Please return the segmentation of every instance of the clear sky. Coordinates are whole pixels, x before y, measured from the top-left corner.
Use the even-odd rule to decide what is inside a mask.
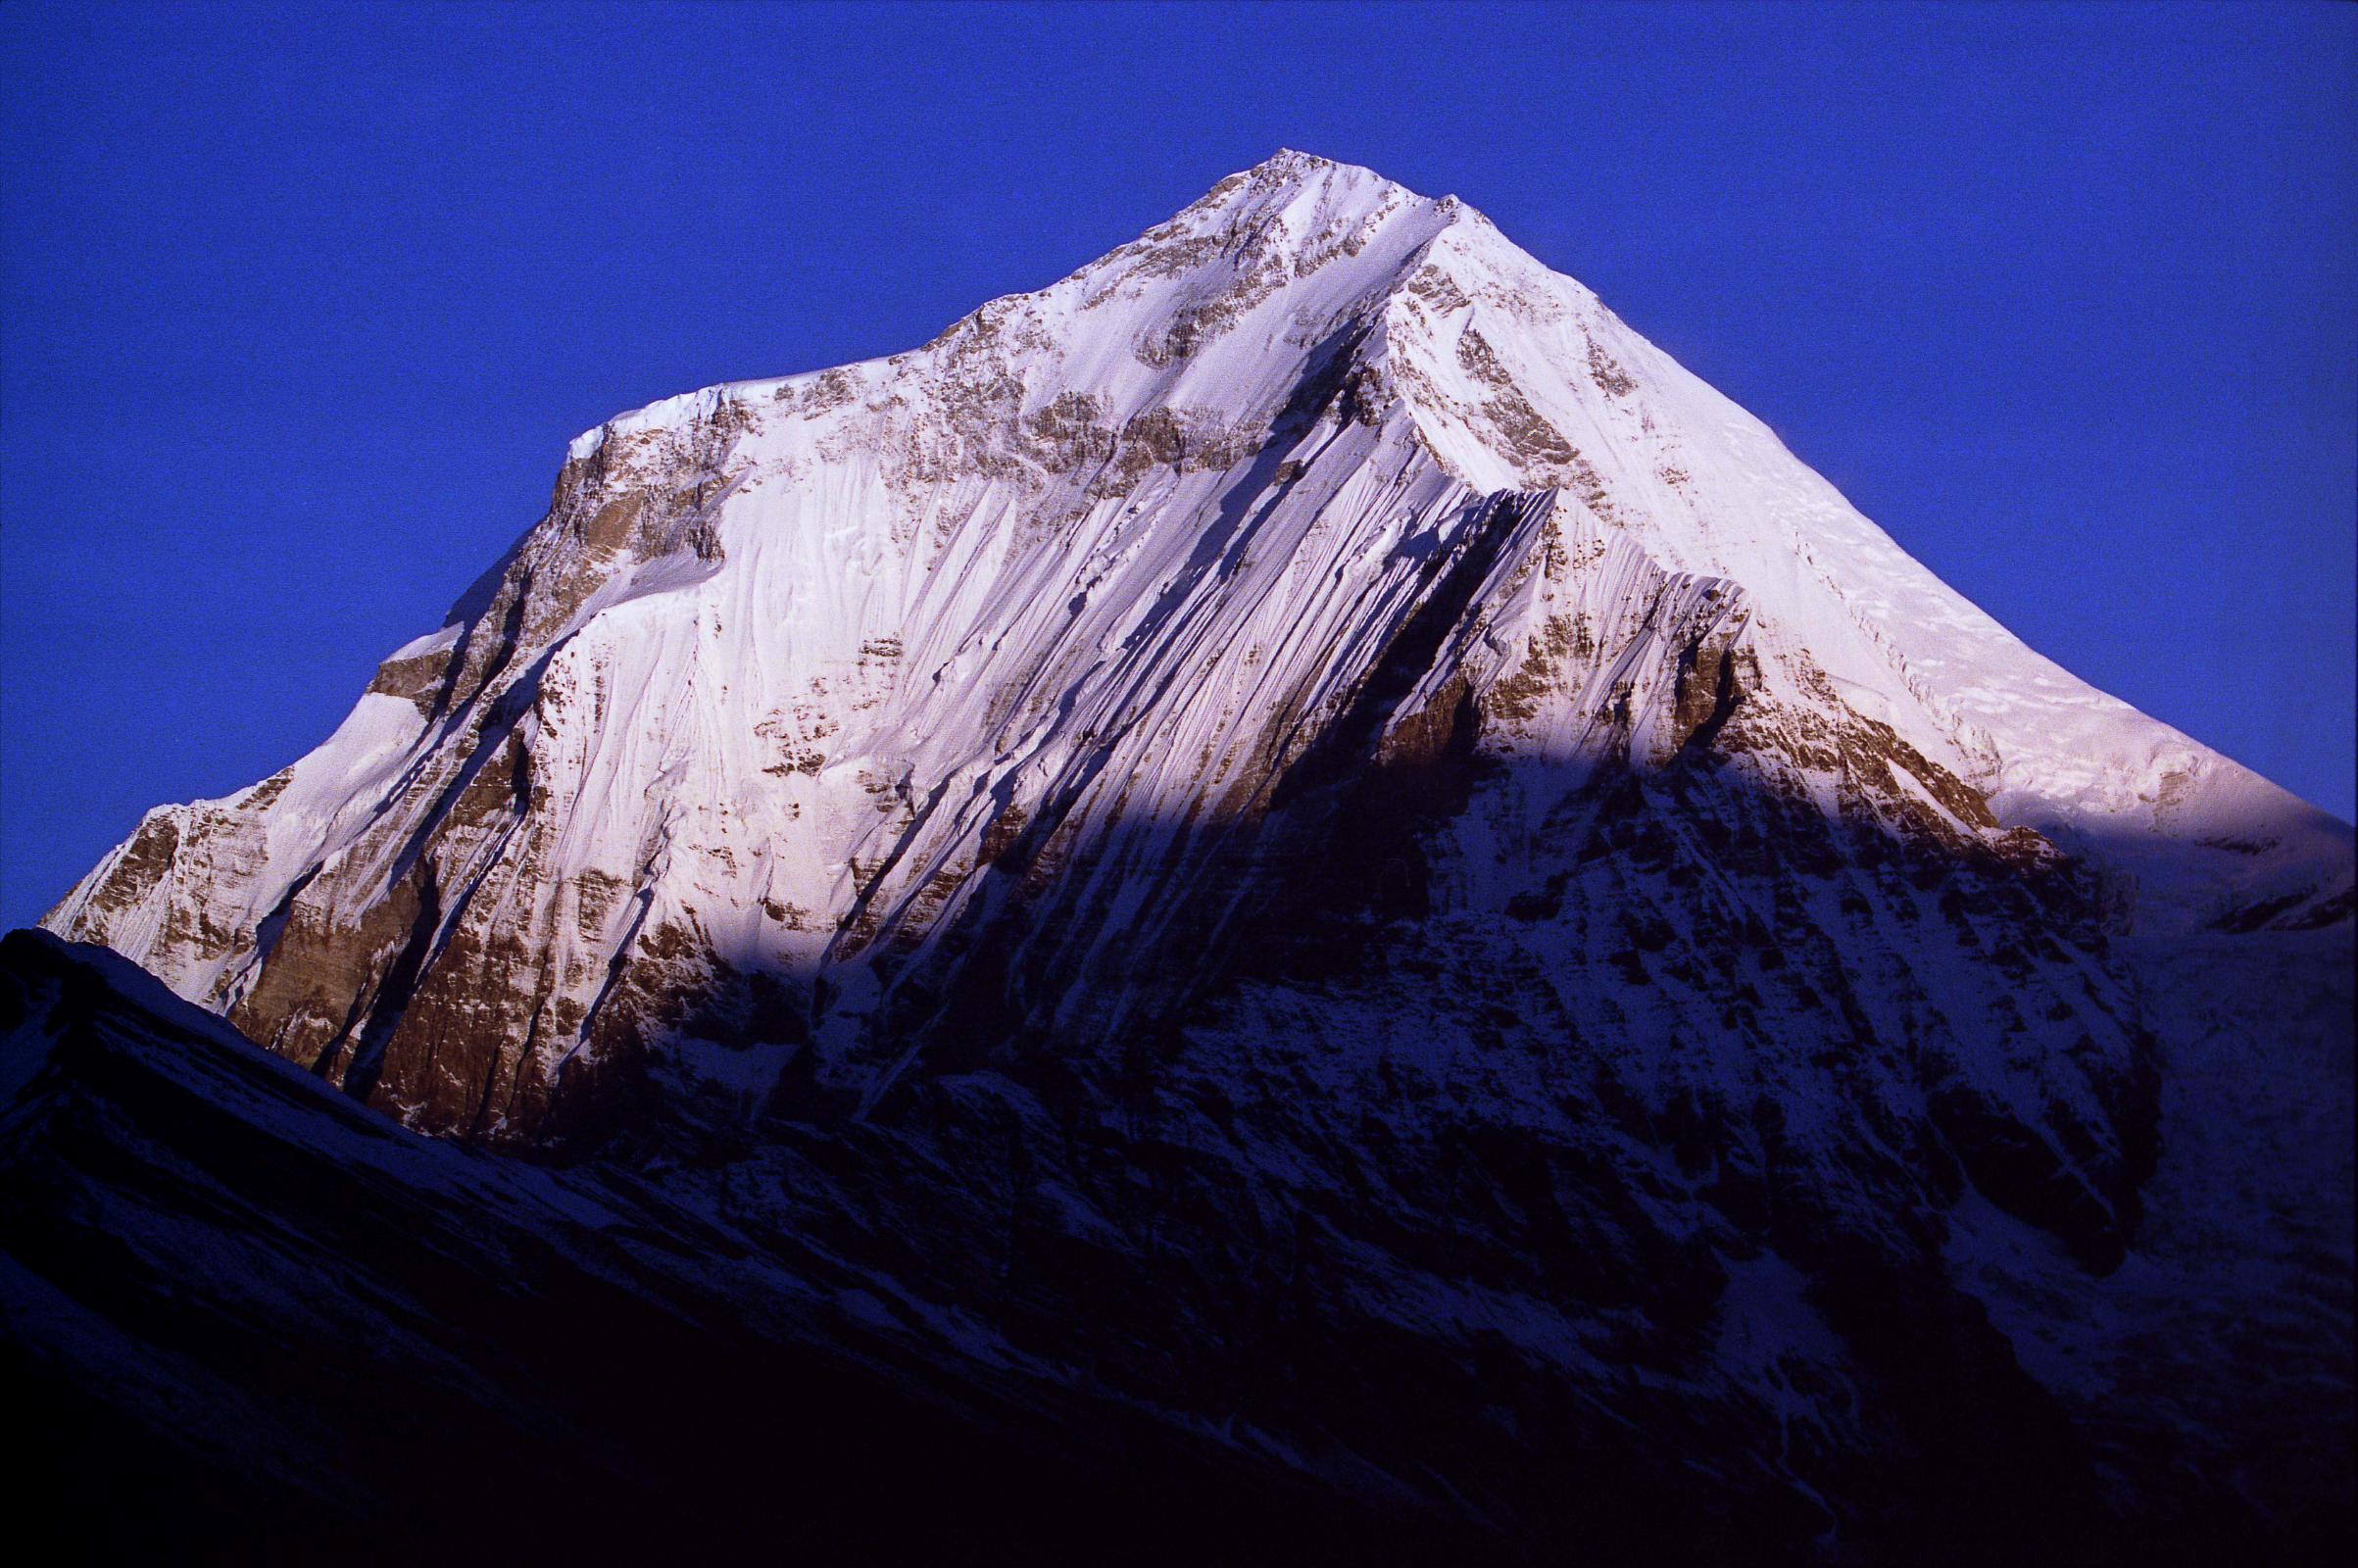
[[[2353,493],[2358,490],[2358,6],[2155,6],[993,8],[55,6],[15,0],[0,15],[0,926],[29,922],[154,803],[223,794],[273,771],[329,733],[386,652],[422,631],[543,508],[566,439],[615,412],[702,384],[817,368],[913,346],[989,296],[1045,285],[1284,144],[1369,167],[1428,194],[1455,192],[1767,422],[1920,559],[2049,656],[2347,818],[2353,811]]]

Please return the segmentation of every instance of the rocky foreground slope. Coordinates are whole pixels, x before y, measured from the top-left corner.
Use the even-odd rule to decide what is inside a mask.
[[[655,1294],[754,1301],[765,1345],[811,1313],[768,1280],[837,1269],[928,1386],[972,1389],[971,1423],[1136,1421],[1338,1517],[1437,1520],[1468,1551],[1744,1542],[1774,1556],[1871,1557],[2330,1541],[2349,1530],[2351,830],[2036,656],[1912,562],[1750,419],[1461,204],[1286,153],[1047,290],[991,302],[919,351],[812,375],[718,387],[619,417],[573,444],[549,513],[433,633],[397,652],[325,746],[238,797],[156,810],[44,922],[123,955],[319,1081],[423,1134],[568,1164],[563,1176],[493,1160],[498,1183],[624,1184],[666,1218],[576,1217],[605,1246],[652,1231],[682,1258]],[[58,1174],[10,1218],[39,1234],[117,1234],[120,1214],[74,1214],[82,1160],[52,1142],[61,1029],[26,980],[14,1148]],[[62,1367],[104,1292],[57,1280],[59,1241],[11,1293]],[[265,1166],[226,1184],[268,1216],[310,1180]],[[86,1174],[101,1186],[162,1159],[142,1138]],[[23,967],[92,963],[21,938]],[[486,1209],[535,1229],[505,1187]]]

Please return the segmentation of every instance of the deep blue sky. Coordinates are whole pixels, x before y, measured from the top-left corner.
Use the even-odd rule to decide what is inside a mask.
[[[0,925],[30,921],[154,803],[230,792],[324,738],[389,650],[422,630],[544,506],[565,440],[614,412],[712,381],[801,370],[915,345],[988,296],[1044,285],[1284,144],[1369,166],[1429,194],[1455,191],[1770,424],[1919,558],[2062,663],[2348,817],[2353,800],[2353,493],[2358,484],[2358,177],[2352,164],[2358,7],[1964,7],[762,9],[755,7],[84,8],[17,2],[0,9]]]

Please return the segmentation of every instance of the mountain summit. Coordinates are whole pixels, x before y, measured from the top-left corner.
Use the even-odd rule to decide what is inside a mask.
[[[2100,847],[2134,876],[2163,840],[2180,874],[2128,900],[2130,923],[2230,920],[2271,900],[2291,919],[2349,889],[2347,830],[2205,749],[2071,679],[1932,578],[1745,416],[1452,198],[1425,200],[1368,172],[1289,151],[1224,181],[1168,222],[1043,291],[992,301],[915,352],[807,376],[714,387],[624,415],[573,442],[549,514],[433,633],[396,652],[337,735],[302,761],[227,801],[158,809],[44,923],[125,954],[260,1040],[430,1130],[507,1142],[540,1137],[544,1116],[626,1060],[758,1102],[796,1054],[815,1077],[872,1093],[903,1037],[876,1038],[895,971],[923,967],[1029,882],[1054,903],[1082,893],[1073,878],[991,875],[1014,859],[1189,855],[1259,817],[1292,770],[1353,720],[1371,758],[1464,715],[1482,756],[1540,766],[1578,798],[1602,762],[1648,775],[1723,707],[1788,732],[1731,761],[1752,790],[1997,854]],[[665,1013],[687,992],[767,973],[829,993],[801,1039],[703,1048]],[[1093,946],[1150,939],[1175,889],[1158,868],[1090,920]],[[1529,850],[1482,878],[1500,905],[1560,868]],[[1417,669],[1397,667],[1409,630],[1431,645]]]
[[[1757,421],[1456,201],[1293,151],[1227,178],[1173,219],[1039,292],[998,300],[882,360],[653,403],[573,442],[547,512],[440,628],[398,650],[318,751],[232,798],[158,808],[43,923],[132,959],[247,1037],[417,1131],[633,1171],[699,1214],[826,1251],[942,1361],[1084,1389],[1235,1440],[1312,1478],[1551,1541],[1608,1505],[1637,1538],[1695,1509],[1794,1549],[1839,1540],[1990,1543],[2010,1527],[1955,1500],[2034,1496],[2079,1521],[2150,1519],[2162,1478],[2214,1473],[2239,1444],[2289,1421],[2277,1385],[2237,1386],[2231,1320],[2263,1310],[2284,1329],[2286,1385],[2348,1387],[2347,1296],[2322,1309],[2313,1262],[2347,1271],[2347,1191],[2333,1197],[2333,1157],[2287,1110],[2320,1070],[2346,1141],[2352,839],[2347,827],[2023,647],[1908,557]],[[2278,1523],[2308,1504],[2215,1473],[2195,1493]],[[2274,1205],[2323,1202],[2322,1239],[2285,1234]],[[1577,1484],[1557,1460],[1611,1453]]]

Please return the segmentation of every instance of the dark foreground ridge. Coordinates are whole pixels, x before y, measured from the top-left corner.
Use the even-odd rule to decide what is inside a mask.
[[[6,1270],[8,1402],[36,1465],[14,1478],[16,1524],[94,1561],[131,1551],[214,1560],[314,1560],[324,1550],[368,1561],[632,1556],[758,1547],[809,1560],[1083,1560],[1118,1541],[1123,1561],[1276,1561],[1458,1556],[1480,1541],[1416,1510],[1328,1492],[1262,1456],[1124,1407],[1033,1385],[947,1379],[897,1344],[887,1311],[814,1257],[763,1256],[619,1174],[538,1169],[415,1136],[253,1047],[113,955],[22,930],[1,941],[0,1267]]]
[[[1085,1377],[1059,1384],[977,1357],[956,1371],[911,1342],[904,1302],[870,1295],[865,1277],[788,1235],[747,1236],[678,1207],[625,1169],[537,1166],[419,1138],[254,1047],[110,953],[20,931],[0,944],[0,1230],[12,1409],[41,1441],[17,1512],[94,1557],[131,1549],[248,1561],[337,1551],[374,1562],[424,1553],[486,1561],[761,1546],[815,1560],[1060,1560],[1337,1562],[1622,1560],[1983,1560],[1999,1548],[2031,1561],[2326,1560],[2349,1538],[2347,1503],[2273,1520],[2199,1492],[2167,1521],[2107,1519],[2088,1444],[1952,1292],[1861,1264],[1848,1302],[1825,1298],[1860,1356],[1891,1370],[1894,1401],[1945,1400],[1936,1473],[1887,1472],[1902,1488],[1864,1541],[1830,1542],[1823,1508],[1655,1470],[1646,1434],[1532,1454],[1560,1471],[1562,1511],[1504,1529],[1391,1493],[1368,1477],[1109,1398]],[[1322,1380],[1294,1392],[1309,1402],[1348,1403],[1328,1377],[1400,1377],[1355,1395],[1415,1409],[1435,1395],[1415,1347],[1396,1346],[1393,1364],[1346,1367],[1305,1341],[1272,1377]],[[823,1157],[848,1174],[878,1155],[847,1137]],[[1962,1487],[1989,1513],[1968,1538],[1949,1502]],[[1711,1433],[1677,1435],[1693,1453],[1712,1452]]]

